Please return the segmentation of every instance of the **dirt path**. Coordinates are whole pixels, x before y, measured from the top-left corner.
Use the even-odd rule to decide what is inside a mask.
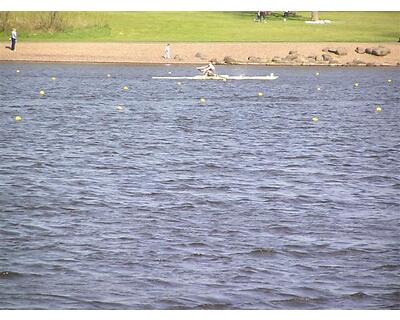
[[[0,61],[60,62],[116,63],[176,63],[197,64],[202,63],[212,58],[222,61],[226,55],[240,62],[247,62],[250,56],[257,57],[255,62],[273,64],[310,64],[303,62],[296,62],[274,63],[270,61],[275,57],[286,57],[290,50],[296,50],[302,57],[315,56],[321,57],[323,48],[330,47],[341,47],[346,49],[348,54],[344,56],[338,56],[334,54],[330,54],[336,61],[335,65],[356,64],[357,59],[363,64],[394,65],[400,65],[400,43],[275,43],[171,43],[172,59],[166,61],[161,57],[166,43],[81,43],[23,42],[17,43],[17,51],[13,52],[5,47],[9,45],[8,42],[0,42]],[[355,52],[356,47],[375,47],[380,45],[390,49],[391,53],[383,57],[379,57],[368,54],[360,54]],[[316,64],[327,64],[327,62],[316,62]]]

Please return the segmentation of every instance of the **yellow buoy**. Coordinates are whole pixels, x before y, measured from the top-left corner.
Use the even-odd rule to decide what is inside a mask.
[[[109,74],[107,74],[107,77],[111,77],[111,75]]]
[[[56,80],[56,77],[53,77],[50,79],[55,80]]]
[[[317,87],[317,90],[320,91],[322,89],[319,87]]]
[[[388,79],[387,82],[390,83],[393,81],[390,79]]]
[[[206,101],[205,98],[201,97],[200,100],[201,103],[204,103]]]
[[[21,71],[17,69],[16,72],[17,73],[19,73]]]
[[[46,94],[45,93],[44,90],[42,90],[38,93],[42,96]]]
[[[172,74],[171,70],[170,72],[169,70],[168,74]]]
[[[121,111],[125,108],[123,106],[119,105],[116,107],[118,111]]]
[[[357,87],[360,85],[357,83],[355,83],[354,86]]]
[[[379,106],[377,106],[375,110],[377,112],[381,112],[382,110],[383,109]]]
[[[181,82],[177,82],[178,85],[181,85]]]
[[[17,121],[21,121],[22,119],[22,117],[18,115],[15,117],[16,122]]]
[[[258,96],[262,97],[260,96],[263,96],[263,94],[264,93],[260,92],[259,91]]]
[[[317,122],[319,120],[318,117],[314,116],[312,119],[313,122]]]
[[[318,72],[316,72],[315,75],[318,76],[321,74]]]
[[[124,90],[128,90],[128,86],[124,86],[123,88]]]

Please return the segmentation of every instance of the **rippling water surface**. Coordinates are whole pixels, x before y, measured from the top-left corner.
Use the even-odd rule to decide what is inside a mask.
[[[192,66],[151,66],[0,64],[0,309],[326,309],[399,308],[400,292],[400,123],[399,68],[305,68],[219,67],[223,74],[260,75],[273,72],[281,76],[275,81],[199,81],[151,80],[153,75],[194,75]],[[381,106],[382,112],[374,112],[377,105]],[[47,93],[40,98],[40,89]]]

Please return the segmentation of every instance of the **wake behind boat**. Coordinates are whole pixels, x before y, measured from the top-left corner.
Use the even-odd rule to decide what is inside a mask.
[[[249,76],[241,75],[237,76],[223,75],[217,75],[219,74],[209,76],[207,75],[185,76],[157,76],[151,78],[153,79],[171,79],[180,80],[178,79],[185,80],[274,80],[278,78],[278,76],[277,76],[272,73],[270,75],[262,76]]]

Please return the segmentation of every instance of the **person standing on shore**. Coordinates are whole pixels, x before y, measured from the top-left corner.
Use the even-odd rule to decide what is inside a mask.
[[[170,59],[170,44],[167,44],[167,45],[164,50],[163,58],[166,59]]]
[[[9,48],[13,51],[16,51],[16,45],[17,37],[17,33],[15,28],[13,28],[11,34],[11,39],[10,37],[11,43],[11,47]]]

